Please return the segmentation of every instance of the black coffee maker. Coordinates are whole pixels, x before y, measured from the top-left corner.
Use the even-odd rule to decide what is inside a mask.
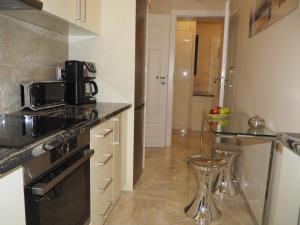
[[[96,77],[96,67],[94,63],[89,62],[77,61],[74,60],[70,61],[66,61],[65,63],[66,77],[65,75],[66,89],[66,104],[76,105],[89,104],[96,103],[95,95],[98,93],[98,89],[97,84],[93,81]]]

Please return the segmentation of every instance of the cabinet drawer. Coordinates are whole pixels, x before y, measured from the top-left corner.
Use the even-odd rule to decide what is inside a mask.
[[[112,185],[110,185],[110,186],[105,193],[96,193],[92,194],[92,212],[91,216],[92,222],[93,225],[102,225],[105,221],[107,218],[113,206],[112,201]]]
[[[96,136],[91,137],[91,148],[95,150],[94,156],[96,160],[98,160],[102,159],[104,154],[112,154],[113,152],[113,142],[112,144],[113,139],[113,135],[111,132],[109,135],[104,138],[105,139],[94,137]]]
[[[104,216],[105,214],[103,207],[103,205],[109,202],[112,202],[112,181],[108,186],[103,192],[96,189],[97,188],[92,189],[92,197],[91,201],[92,205],[92,213],[93,215]]]
[[[93,162],[93,159],[91,162],[91,187],[94,188],[100,187],[101,183],[104,179],[113,177],[113,159],[111,158],[104,167],[97,164],[99,162]]]
[[[92,225],[103,225],[108,217],[111,210],[112,210],[113,204],[110,200],[109,202],[107,202],[103,203],[101,207],[98,212],[95,213],[92,217]]]
[[[112,128],[112,124],[111,120],[108,120],[96,126],[91,129],[91,135],[93,135],[93,136],[98,134],[102,132],[103,130]]]

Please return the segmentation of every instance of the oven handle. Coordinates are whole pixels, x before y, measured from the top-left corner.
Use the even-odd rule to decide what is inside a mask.
[[[30,189],[32,189],[32,194],[35,195],[42,196],[44,195],[52,189],[59,183],[63,180],[74,171],[88,160],[89,160],[94,153],[94,150],[88,150],[82,158],[77,161],[71,166],[64,171],[48,183],[38,183]]]

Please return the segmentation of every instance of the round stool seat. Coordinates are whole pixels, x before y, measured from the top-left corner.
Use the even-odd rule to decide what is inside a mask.
[[[201,155],[192,155],[194,156],[190,156],[188,160],[188,164],[192,166],[196,169],[202,171],[211,171],[212,169],[219,168],[227,165],[227,161],[225,157],[220,155],[212,160],[212,159],[205,157]]]
[[[217,151],[221,151],[236,152],[241,150],[239,146],[234,144],[222,143],[215,143],[214,145],[214,149]]]

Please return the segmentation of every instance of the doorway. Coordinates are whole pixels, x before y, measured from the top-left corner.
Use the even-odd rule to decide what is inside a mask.
[[[173,102],[173,111],[172,130],[184,134],[191,130],[196,131],[200,131],[201,123],[202,111],[208,110],[215,105],[219,105],[220,91],[220,84],[219,79],[221,72],[222,50],[224,27],[224,18],[178,18],[176,24],[176,39],[174,77]]]
[[[201,11],[172,11],[170,15],[164,14],[150,14],[148,22],[147,72],[146,93],[146,120],[145,141],[146,147],[163,147],[171,145],[171,141],[173,126],[173,108],[175,76],[176,37],[177,21],[183,20],[189,18],[191,21],[196,19],[201,20],[217,19],[224,20],[224,38],[223,42],[227,44],[227,36],[229,27],[228,23],[229,19],[229,1],[225,0],[226,10],[216,11],[211,11],[207,10]],[[189,104],[188,113],[189,117],[185,118],[185,125],[177,128],[189,129],[191,122],[191,115],[193,112],[191,108],[193,98],[194,78],[184,82],[190,89],[184,94],[185,98],[184,102]],[[227,51],[227,45],[223,45],[222,58],[222,69],[216,81],[224,85],[226,73],[226,59],[224,62],[224,57]],[[218,42],[214,41],[215,56],[220,56]],[[191,51],[195,48],[195,41],[193,36]],[[220,84],[220,99],[224,91]],[[209,81],[210,87],[212,87],[212,77]],[[208,66],[215,68],[216,63]],[[191,74],[193,69],[191,64],[190,70]],[[217,93],[215,101],[217,103]]]

